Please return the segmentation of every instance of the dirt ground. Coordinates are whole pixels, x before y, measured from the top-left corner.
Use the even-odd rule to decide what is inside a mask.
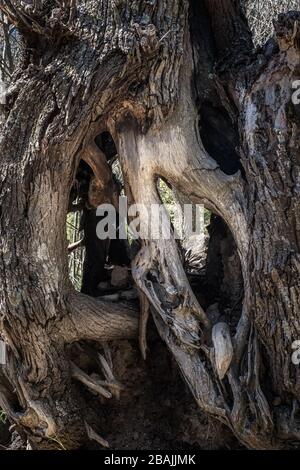
[[[229,430],[217,421],[206,417],[197,406],[180,373],[176,363],[158,334],[152,319],[150,317],[147,333],[148,346],[147,359],[143,361],[137,341],[123,341],[113,342],[109,345],[112,359],[114,376],[124,387],[119,399],[113,398],[108,400],[94,395],[81,384],[73,383],[79,393],[83,393],[90,412],[89,422],[98,433],[109,442],[111,450],[168,450],[235,449],[240,446]],[[88,344],[76,344],[69,348],[70,359],[88,374],[97,373],[97,366],[95,361],[96,349],[101,350],[102,345]],[[8,430],[10,423],[0,422],[0,449],[10,448],[15,449],[25,448],[26,444],[15,431],[12,437]],[[207,307],[206,300],[199,290],[199,279],[196,275],[195,281],[197,288],[195,292],[203,308]],[[90,441],[85,448],[92,449],[102,449],[99,445]]]
[[[108,441],[112,450],[188,450],[211,449],[232,449],[240,447],[228,429],[215,420],[209,419],[198,409],[180,374],[176,365],[163,342],[159,338],[153,325],[148,329],[149,344],[148,357],[146,361],[142,359],[136,342],[130,341],[119,341],[110,345],[112,354],[115,377],[126,387],[118,400],[114,398],[107,400],[91,395],[89,391],[84,391],[89,404],[94,411],[96,431]],[[18,450],[25,448],[25,444],[15,432],[11,437],[8,430],[9,424],[0,423],[0,439],[1,449],[10,448]],[[98,444],[91,442],[85,448],[102,450]],[[85,358],[80,357],[81,365]]]

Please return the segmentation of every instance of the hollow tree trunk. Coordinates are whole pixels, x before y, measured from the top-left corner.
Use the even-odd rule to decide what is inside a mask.
[[[2,382],[6,384],[0,403],[18,427],[26,431],[31,444],[45,447],[54,440],[63,443],[64,447],[78,447],[85,437],[83,397],[75,392],[65,346],[71,342],[88,340],[99,341],[138,336],[137,312],[128,304],[111,304],[74,292],[68,280],[65,225],[70,190],[79,160],[100,132],[107,129],[114,136],[124,175],[126,192],[131,201],[148,204],[160,203],[155,181],[159,175],[194,202],[203,203],[223,219],[233,234],[240,258],[245,292],[241,317],[236,325],[216,325],[202,309],[190,287],[175,240],[144,240],[132,266],[133,275],[141,292],[143,317],[149,303],[159,332],[172,353],[199,406],[206,412],[228,425],[244,445],[255,448],[288,446],[300,438],[298,425],[299,371],[291,362],[291,342],[300,338],[299,285],[299,113],[291,101],[292,82],[299,77],[299,14],[291,13],[280,18],[276,26],[276,41],[258,53],[253,50],[247,24],[238,0],[196,2],[184,0],[136,1],[79,0],[75,9],[66,2],[54,11],[46,2],[37,2],[36,9],[11,8],[11,2],[1,1],[1,8],[18,27],[31,47],[22,69],[17,71],[5,106],[6,119],[0,144],[1,246],[1,332],[9,347],[9,359]]]

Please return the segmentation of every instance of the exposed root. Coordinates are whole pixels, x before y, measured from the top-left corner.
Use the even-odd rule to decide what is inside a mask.
[[[68,295],[68,302],[70,314],[65,316],[59,323],[60,333],[67,343],[83,340],[109,341],[119,339],[138,338],[138,312],[135,306],[127,302],[113,303],[104,301],[73,291]]]
[[[111,349],[106,341],[105,341],[101,342],[101,343],[105,356],[106,360],[111,370],[113,369],[113,363],[112,358]]]
[[[109,443],[104,439],[97,433],[95,432],[87,422],[85,422],[85,426],[86,428],[87,434],[90,440],[93,440],[103,447],[108,448],[109,448]]]
[[[97,394],[104,397],[105,398],[112,398],[112,394],[103,386],[107,386],[107,383],[105,381],[101,381],[96,379],[89,376],[83,371],[79,368],[73,363],[71,363],[72,377],[77,380],[84,384],[84,385]]]
[[[141,353],[144,360],[146,360],[147,348],[147,337],[146,339],[147,331],[147,325],[150,312],[150,304],[146,296],[142,293],[140,293],[140,306],[141,312],[140,310],[139,329],[139,344]]]
[[[112,367],[112,363],[111,365],[109,364],[104,356],[98,353],[98,357],[103,374],[105,376],[106,380],[106,385],[111,391],[112,395],[114,395],[118,400],[120,397],[120,391],[124,389],[124,386],[118,382],[113,373]]]

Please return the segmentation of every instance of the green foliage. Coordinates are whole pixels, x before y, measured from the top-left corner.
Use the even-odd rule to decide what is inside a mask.
[[[172,225],[174,222],[175,212],[175,208],[176,202],[173,193],[172,189],[161,179],[159,179],[157,185],[160,197],[163,204],[165,205],[168,212]]]
[[[158,182],[158,189],[161,199],[164,204],[168,206],[168,210],[172,224],[174,222],[175,208],[176,203],[172,190],[163,180],[159,179]],[[206,229],[209,224],[210,224],[211,216],[211,211],[205,208],[204,209],[204,225]],[[173,206],[174,208],[171,207]]]
[[[69,254],[69,275],[72,282],[76,290],[80,291],[81,287],[83,271],[84,252],[84,248],[78,248]],[[74,213],[70,213],[67,215],[66,228],[68,244],[71,244],[77,241],[79,241],[83,234],[79,231],[80,225],[80,213],[76,212]]]
[[[5,423],[6,419],[6,413],[2,410],[0,410],[0,423]]]
[[[205,208],[204,211],[204,224],[206,229],[209,225],[211,220],[211,211],[209,211],[209,210]]]
[[[164,204],[174,205],[176,203],[175,202],[172,190],[162,179],[159,179],[158,183],[158,187],[161,199]]]

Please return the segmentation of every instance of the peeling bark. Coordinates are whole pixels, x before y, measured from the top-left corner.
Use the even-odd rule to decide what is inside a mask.
[[[19,428],[25,430],[32,446],[46,447],[58,440],[67,448],[78,448],[88,435],[104,445],[106,441],[95,433],[84,417],[84,397],[74,391],[71,375],[95,388],[95,383],[71,365],[65,351],[66,344],[78,341],[107,341],[140,336],[142,354],[146,353],[146,322],[149,305],[158,331],[173,355],[198,405],[206,412],[226,424],[243,444],[251,448],[276,448],[292,446],[299,438],[297,419],[299,395],[299,371],[291,362],[291,343],[299,338],[299,112],[291,102],[291,84],[299,75],[299,12],[279,17],[272,49],[255,53],[240,3],[235,0],[221,2],[221,15],[214,0],[200,5],[190,1],[133,1],[82,0],[78,2],[65,2],[55,11],[44,1],[35,9],[11,8],[11,2],[1,1],[0,8],[19,28],[31,50],[21,69],[17,70],[5,106],[6,119],[0,143],[1,164],[0,185],[1,208],[0,229],[1,322],[0,331],[9,346],[9,358],[0,392],[2,406]],[[80,158],[91,166],[100,201],[115,201],[116,193],[104,153],[95,145],[95,136],[107,129],[115,140],[124,176],[126,194],[132,203],[160,204],[155,181],[161,177],[192,201],[204,204],[224,220],[233,236],[240,261],[244,285],[243,309],[237,324],[224,326],[226,341],[220,346],[216,332],[219,328],[201,307],[184,272],[180,251],[174,238],[166,240],[144,239],[132,265],[132,274],[141,293],[142,313],[139,325],[135,306],[128,304],[112,304],[73,291],[68,279],[66,227],[70,193]],[[214,146],[216,108],[228,132],[217,134],[218,144]],[[232,164],[217,159],[224,148]],[[280,396],[281,406],[273,407],[271,400]],[[210,132],[209,139],[203,139],[204,128]],[[167,216],[164,212],[163,223],[167,226]]]

